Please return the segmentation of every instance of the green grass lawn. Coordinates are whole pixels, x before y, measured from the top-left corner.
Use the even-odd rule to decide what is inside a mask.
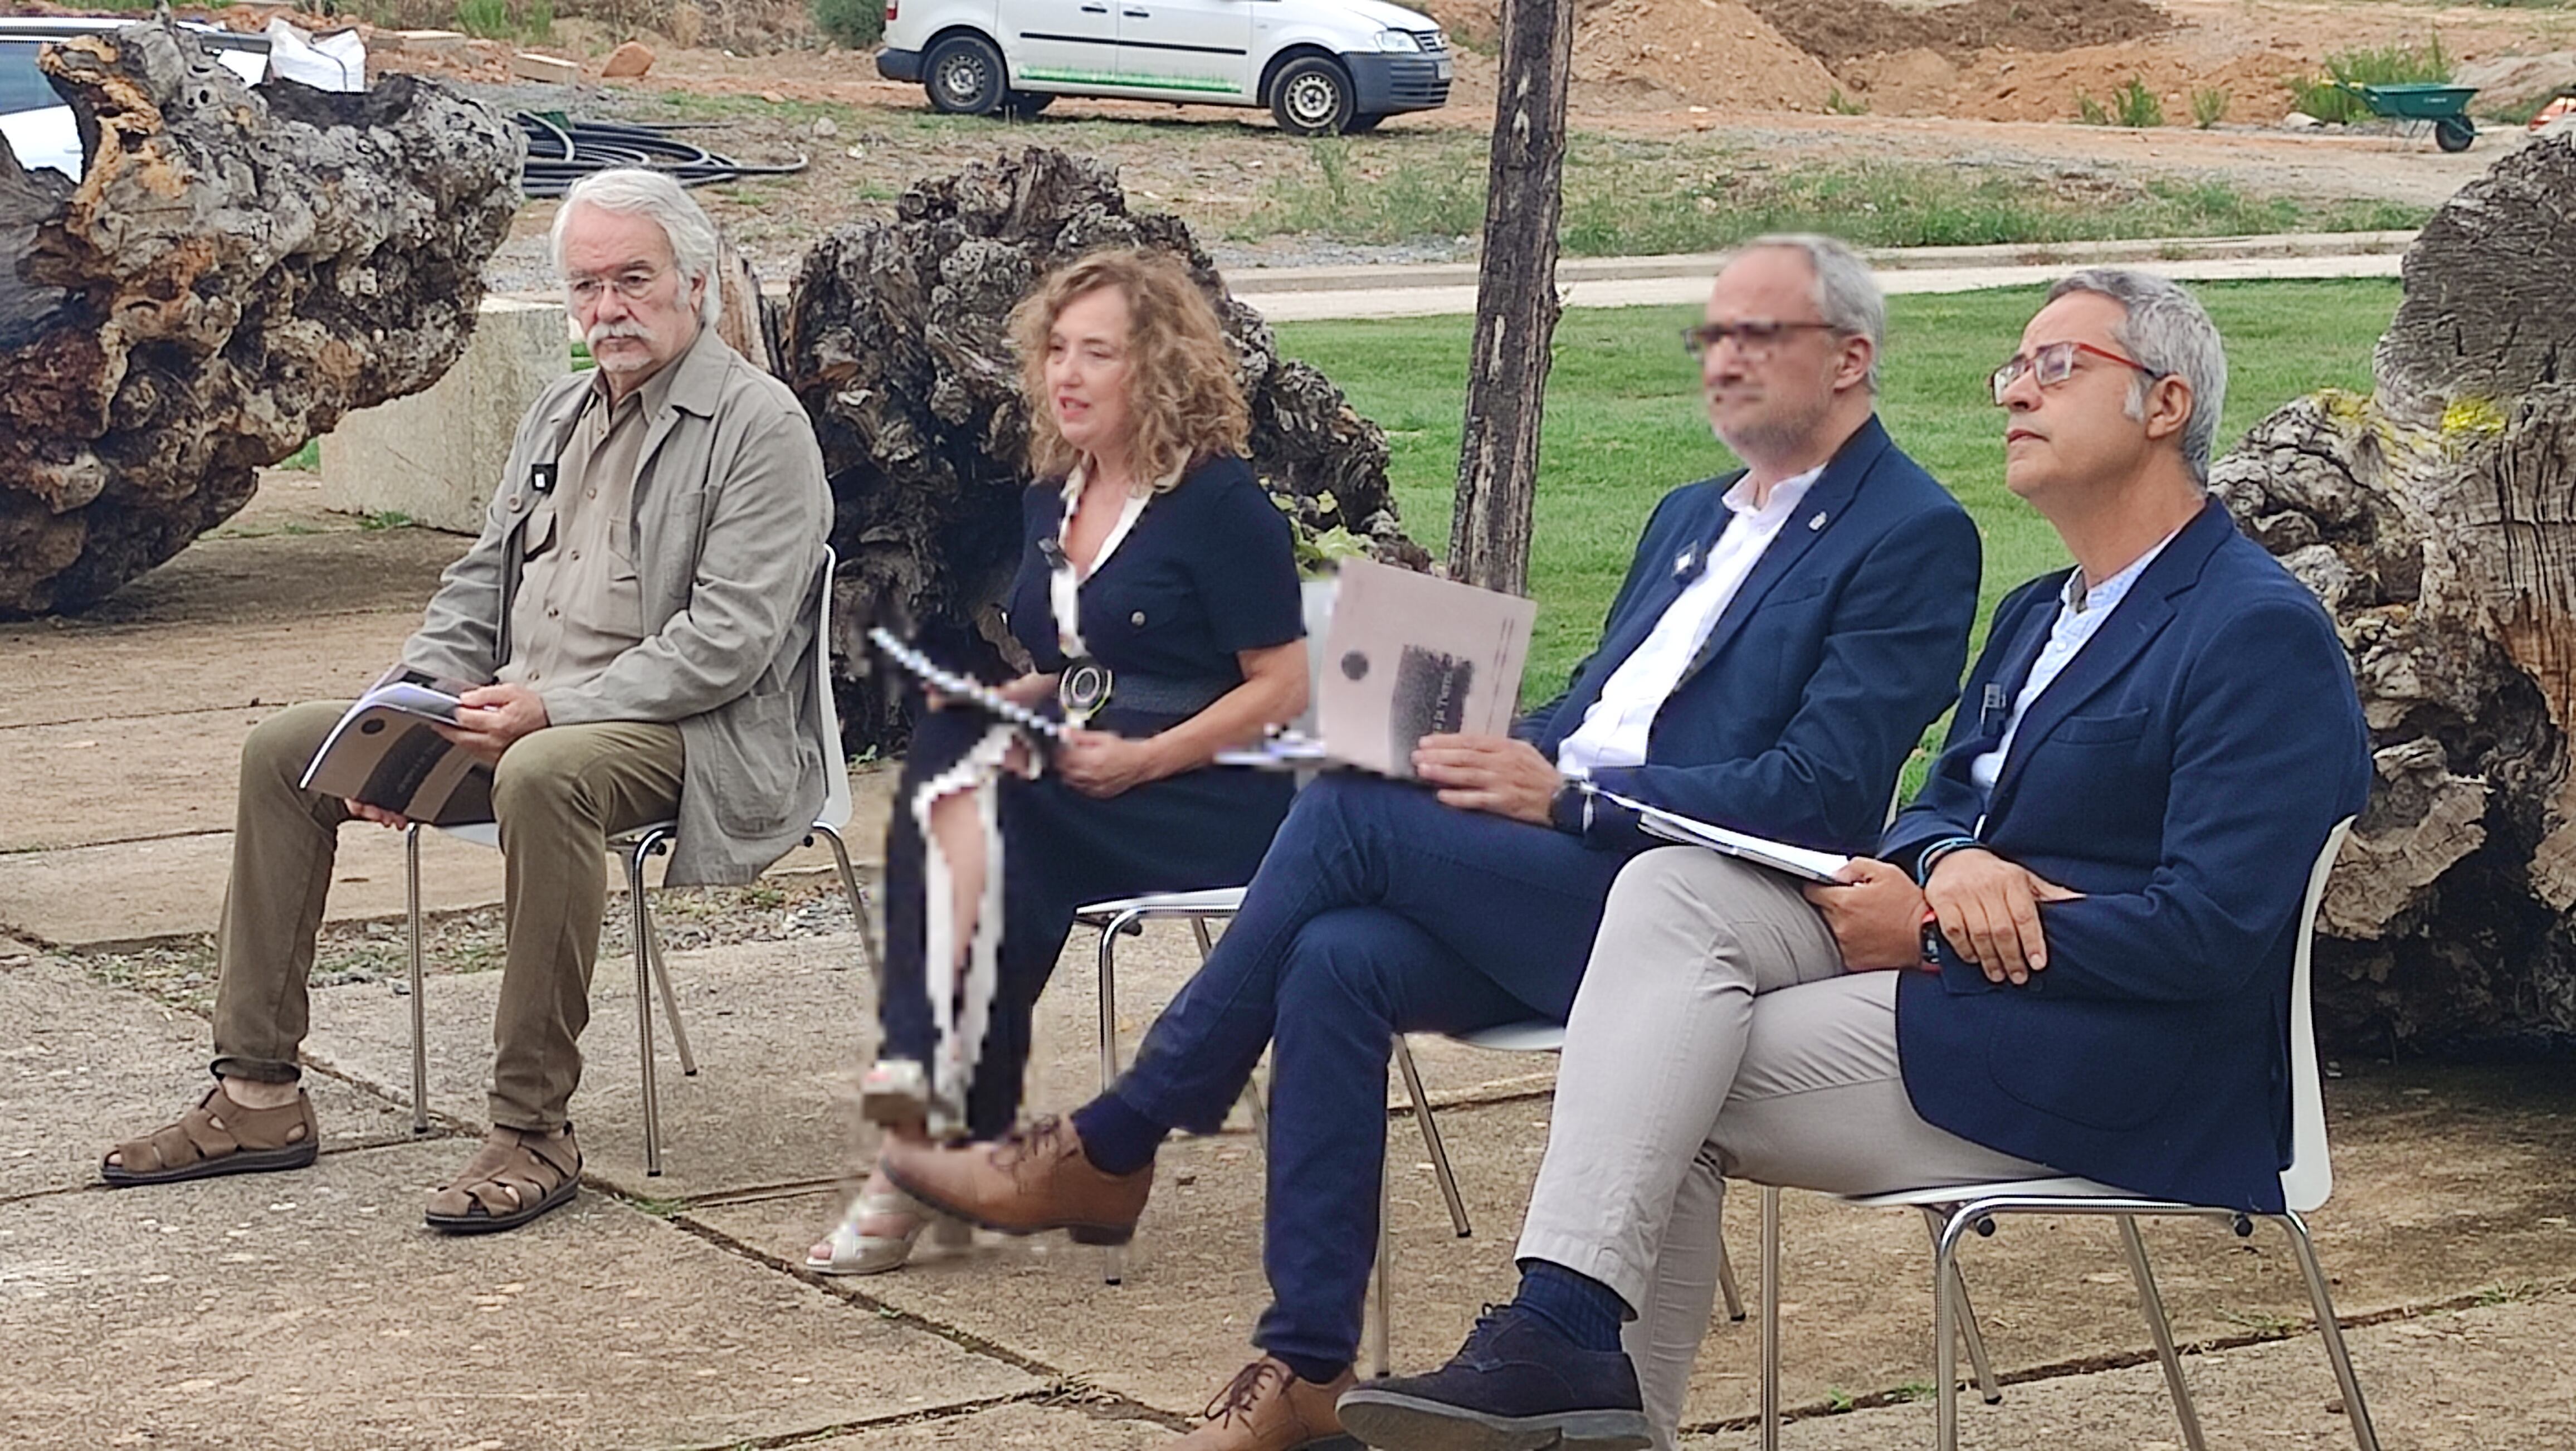
[[[1734,466],[1707,430],[1694,365],[1678,341],[1697,309],[1570,310],[1557,330],[1530,577],[1540,607],[1525,697],[1550,693],[1595,637],[1649,508],[1669,488]],[[2042,293],[2039,288],[1892,299],[1881,412],[1896,441],[1953,490],[1977,520],[1985,543],[1985,576],[1978,639],[1997,599],[2019,581],[2067,562],[2053,531],[2001,485],[2001,416],[1987,397],[1985,377],[2012,349]],[[1445,551],[1458,455],[1471,318],[1279,324],[1281,351],[1317,365],[1390,434],[1393,480],[1408,531],[1439,555]],[[2393,279],[2210,284],[2196,288],[2228,339],[2232,374],[2221,447],[2282,403],[2323,386],[2367,390],[2372,349],[2401,297]]]

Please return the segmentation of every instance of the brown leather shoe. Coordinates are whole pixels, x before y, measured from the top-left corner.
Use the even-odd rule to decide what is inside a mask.
[[[1129,1241],[1151,1189],[1151,1167],[1121,1177],[1108,1174],[1092,1166],[1070,1121],[1049,1117],[995,1142],[946,1147],[890,1139],[881,1150],[877,1164],[897,1186],[932,1208],[1000,1232],[1022,1236],[1063,1228],[1080,1244],[1119,1245]]]
[[[1320,1385],[1298,1379],[1286,1364],[1266,1355],[1245,1366],[1203,1411],[1208,1423],[1169,1445],[1168,1451],[1291,1451],[1329,1441],[1348,1446],[1336,1409],[1337,1398],[1355,1384],[1354,1372],[1346,1368],[1332,1383]]]

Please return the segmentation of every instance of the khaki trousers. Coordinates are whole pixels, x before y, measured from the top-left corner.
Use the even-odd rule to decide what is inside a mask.
[[[588,994],[605,905],[607,837],[675,814],[682,776],[681,738],[676,726],[638,722],[551,726],[514,742],[496,769],[493,798],[505,864],[505,963],[495,1023],[490,1118],[498,1126],[546,1133],[564,1124],[581,1065],[577,1041],[589,1017]],[[283,1083],[298,1078],[297,1055],[309,1022],[308,981],[341,823],[354,819],[340,800],[304,791],[296,783],[346,706],[322,701],[292,707],[255,727],[244,745],[232,865],[218,938],[218,980],[214,1020],[215,1072]]]
[[[1895,972],[1846,973],[1830,933],[1791,879],[1714,853],[1679,846],[1642,853],[1618,877],[1567,1027],[1548,1146],[1516,1255],[1565,1266],[1607,1284],[1638,1313],[1623,1331],[1659,1447],[1672,1446],[1692,1366],[1714,1302],[1724,1177],[1852,1195],[2051,1172],[1937,1129],[1915,1114],[1902,1082],[1895,1036]]]

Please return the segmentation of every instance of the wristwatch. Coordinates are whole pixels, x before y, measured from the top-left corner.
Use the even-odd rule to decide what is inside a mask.
[[[1581,837],[1587,837],[1594,820],[1596,789],[1588,779],[1569,779],[1562,783],[1549,800],[1549,822],[1554,829]]]
[[[1940,963],[1940,952],[1945,940],[1938,922],[1937,913],[1927,906],[1923,912],[1919,926],[1919,938],[1922,962],[1927,969],[1938,970]]]

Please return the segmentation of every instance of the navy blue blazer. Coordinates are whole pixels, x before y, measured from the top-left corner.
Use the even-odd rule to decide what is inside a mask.
[[[1892,783],[1927,726],[1952,699],[1975,610],[1982,548],[1973,523],[1946,490],[1894,444],[1873,416],[1838,451],[1748,576],[1651,724],[1644,765],[1601,769],[1593,779],[1606,790],[1736,829],[1825,850],[1865,853],[1881,834]],[[1652,513],[1595,651],[1576,667],[1563,694],[1523,716],[1513,732],[1551,757],[1598,697],[1604,681],[1643,641],[1694,574],[1681,560],[1701,561],[1731,517],[1722,500],[1741,472],[1677,488]],[[1636,829],[1634,814],[1601,802],[1586,843],[1605,850],[1634,850],[1655,843]]]
[[[2363,807],[2371,774],[2367,737],[2345,652],[2323,607],[2212,502],[2174,537],[2022,722],[1989,800],[1969,780],[1970,761],[1992,747],[2053,621],[2068,570],[2027,583],[2003,602],[1931,779],[1889,830],[1878,854],[1911,870],[1924,846],[1949,835],[1976,835],[2001,856],[2086,896],[2040,907],[2049,961],[2024,987],[1995,984],[1944,948],[1939,973],[1906,973],[1898,995],[1897,1034],[1908,1096],[1925,1120],[1985,1146],[2146,1195],[2276,1213],[2290,1141],[2287,1041],[2288,992],[2306,876],[2333,823]]]

